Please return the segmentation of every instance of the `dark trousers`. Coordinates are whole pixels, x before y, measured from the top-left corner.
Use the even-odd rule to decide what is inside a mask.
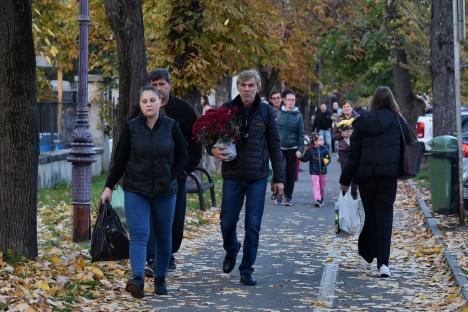
[[[183,237],[185,217],[186,213],[186,184],[187,176],[183,174],[177,178],[178,190],[177,189],[175,208],[172,226],[172,254],[176,253],[179,249],[181,245]],[[151,260],[155,259],[154,238],[153,230],[151,227],[150,237],[148,242],[147,253],[147,259]]]
[[[286,166],[285,165],[286,175],[286,181],[284,189],[284,194],[287,200],[288,199],[292,199],[292,195],[294,190],[295,181],[297,180],[297,170],[296,155],[297,149],[290,149],[286,150],[282,150],[283,156],[285,160]]]
[[[349,151],[339,150],[338,153],[339,161],[341,170],[343,170],[347,163],[349,158]],[[356,185],[352,180],[351,185],[351,194],[353,198],[356,198],[357,196],[357,187]]]
[[[378,269],[383,264],[388,266],[389,259],[393,219],[393,205],[396,197],[397,185],[397,178],[390,179],[373,179],[366,181],[360,182],[359,186],[361,197],[365,212],[365,219],[364,226],[360,234],[358,243],[359,253],[367,262],[371,263],[376,257]]]
[[[220,218],[221,220],[221,229],[223,240],[223,247],[228,254],[234,254],[239,246],[237,235],[237,224],[242,207],[245,199],[245,218],[244,225],[245,231],[242,262],[239,267],[240,273],[252,273],[257,254],[259,241],[259,236],[264,208],[266,188],[267,186],[267,178],[256,181],[247,181],[224,179],[223,182],[222,205]]]

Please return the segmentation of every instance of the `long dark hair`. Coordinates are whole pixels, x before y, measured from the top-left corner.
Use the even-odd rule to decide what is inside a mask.
[[[400,109],[398,104],[395,99],[393,94],[390,88],[386,86],[380,86],[375,89],[370,105],[370,110],[373,111],[381,109],[386,109],[390,110],[395,113],[400,113]]]

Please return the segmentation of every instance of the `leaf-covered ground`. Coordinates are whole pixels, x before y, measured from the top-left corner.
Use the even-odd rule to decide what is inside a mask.
[[[446,247],[457,260],[466,276],[468,279],[468,215],[465,216],[465,226],[459,226],[459,218],[457,214],[451,215],[445,215],[434,213],[432,214],[438,225],[442,233],[442,239]],[[431,194],[429,190],[430,184],[420,184],[419,185],[419,194],[424,200],[428,207],[432,211],[432,205]]]
[[[181,250],[176,256],[178,268],[168,276],[169,296],[155,297],[151,280],[147,278],[145,288],[147,296],[144,300],[134,300],[123,290],[129,275],[128,262],[90,263],[89,243],[79,244],[71,243],[71,207],[67,202],[67,192],[60,189],[57,195],[51,191],[41,194],[39,213],[39,257],[36,261],[22,262],[11,255],[0,256],[0,310],[23,311],[121,311],[296,311],[312,309],[322,311],[468,311],[441,254],[442,249],[426,229],[416,206],[416,196],[406,184],[400,184],[395,209],[394,231],[390,264],[393,275],[390,279],[377,278],[375,264],[369,267],[357,254],[357,235],[336,237],[333,228],[333,209],[337,184],[338,169],[332,166],[329,176],[326,205],[318,209],[312,206],[309,175],[304,170],[296,186],[293,207],[276,206],[267,198],[255,272],[259,285],[255,287],[246,287],[240,284],[237,268],[230,274],[222,273],[221,266],[224,255],[219,227],[219,210],[212,209],[205,213],[189,208],[188,222],[189,226]],[[324,288],[323,271],[331,265],[336,265],[337,271],[336,279],[329,289]],[[242,217],[238,233],[243,238]],[[196,198],[190,198],[191,206],[196,205]],[[97,196],[102,186],[98,186],[93,194]]]

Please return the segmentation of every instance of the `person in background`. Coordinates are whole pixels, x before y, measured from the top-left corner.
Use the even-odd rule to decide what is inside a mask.
[[[271,106],[275,109],[275,112],[278,112],[284,104],[282,100],[281,94],[280,91],[274,90],[273,89],[270,93],[270,102]]]
[[[303,156],[300,160],[304,162],[309,162],[309,170],[312,180],[312,187],[314,203],[314,206],[318,208],[323,205],[325,192],[326,181],[327,167],[330,162],[330,157],[328,149],[324,143],[323,136],[317,133],[313,133],[311,137],[310,147],[306,150]]]
[[[276,113],[280,136],[281,148],[286,165],[286,183],[284,193],[284,201],[281,197],[277,197],[275,201],[278,204],[282,204],[286,206],[292,206],[292,196],[294,189],[294,185],[297,178],[297,168],[296,159],[302,157],[302,153],[304,148],[304,124],[302,115],[299,110],[295,105],[296,99],[295,93],[291,90],[286,90],[283,95],[285,105]]]
[[[276,90],[272,90],[269,95],[270,101],[269,100],[270,105],[274,108],[275,112],[279,111],[283,105],[282,97],[280,92]],[[274,182],[272,179],[270,182],[270,189],[272,193],[271,198],[271,200],[276,200],[276,195],[274,192]],[[271,164],[269,164],[270,170],[271,172]]]
[[[332,128],[331,132],[333,132],[333,130],[336,124],[336,121],[341,114],[342,114],[342,110],[339,105],[338,101],[333,101],[332,104],[332,114],[330,117],[330,118],[332,121]],[[336,140],[333,138],[333,134],[331,140],[332,147],[331,149],[332,153],[336,153],[337,148],[336,144]]]
[[[169,117],[175,120],[179,126],[184,136],[189,155],[189,159],[185,168],[177,177],[177,192],[176,203],[173,220],[172,235],[172,253],[169,264],[169,269],[174,270],[176,269],[175,259],[173,255],[179,250],[183,237],[186,208],[186,185],[187,175],[195,169],[200,164],[203,146],[195,141],[192,131],[193,125],[197,118],[195,112],[189,104],[174,96],[171,92],[172,88],[172,84],[169,71],[165,69],[158,68],[149,73],[149,83],[156,88],[161,97],[161,110]],[[154,238],[151,234],[148,252],[148,265],[146,269],[146,275],[151,277],[152,273],[151,270],[154,257],[154,251],[151,242]]]
[[[377,260],[377,267],[382,277],[389,277],[391,273],[389,267],[389,260],[393,218],[393,207],[396,196],[397,186],[397,178],[400,173],[400,163],[402,150],[403,135],[406,142],[410,142],[409,128],[400,113],[399,107],[390,89],[385,86],[380,86],[375,90],[370,107],[370,113],[363,115],[354,121],[348,160],[341,173],[340,181],[342,193],[346,193],[353,179],[359,184],[360,193],[365,212],[365,222],[359,237],[358,247],[359,253],[368,263],[372,263],[375,257]]]
[[[155,88],[149,85],[140,90],[139,104],[141,112],[138,117],[134,118],[127,122],[118,141],[112,165],[101,198],[102,203],[111,202],[112,189],[123,175],[122,187],[124,191],[125,213],[130,236],[130,243],[129,250],[132,278],[126,283],[126,289],[134,298],[144,298],[144,276],[147,247],[151,223],[155,236],[152,248],[157,250],[157,260],[154,268],[155,276],[154,281],[155,293],[159,295],[166,295],[167,291],[165,279],[171,253],[171,233],[176,201],[177,184],[176,179],[183,171],[188,160],[186,142],[180,129],[174,120],[166,116],[160,109],[161,103]]]
[[[203,115],[210,109],[212,109],[212,107],[209,102],[208,96],[204,95],[203,95],[200,100],[201,105],[202,109],[201,111],[201,115]]]
[[[343,120],[355,120],[359,115],[353,111],[352,103],[347,99],[342,106],[342,114],[337,118],[335,126],[333,130],[332,138],[338,142],[337,146],[338,150],[338,159],[342,171],[348,161],[350,145],[349,142],[353,130],[340,131],[336,125]],[[357,187],[354,181],[351,185],[351,194],[354,199],[358,198],[357,197]]]
[[[314,123],[312,127],[312,131],[319,133],[322,135],[329,150],[331,150],[332,146],[331,136],[332,122],[331,116],[332,114],[327,108],[326,104],[321,104],[315,115]]]

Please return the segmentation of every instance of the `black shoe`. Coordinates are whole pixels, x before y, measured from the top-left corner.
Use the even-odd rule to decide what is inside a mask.
[[[226,273],[230,273],[234,268],[236,264],[236,261],[237,255],[241,247],[241,243],[239,241],[238,247],[235,253],[231,255],[230,256],[227,252],[223,262],[223,272]]]
[[[141,278],[134,278],[132,279],[131,279],[127,282],[125,290],[129,292],[134,298],[136,298],[140,299],[144,297],[144,280]]]
[[[154,282],[154,291],[156,295],[168,295],[167,287],[166,286],[165,277],[155,277]]]
[[[243,285],[250,286],[255,286],[257,285],[257,281],[256,281],[251,273],[243,273],[245,274],[241,274],[240,281]]]
[[[145,269],[144,273],[145,277],[152,278],[154,277],[154,272],[153,270],[154,266],[154,262],[152,261],[148,261],[146,265],[145,264]]]
[[[173,271],[176,270],[177,266],[176,265],[174,256],[171,255],[168,267],[168,269]]]

